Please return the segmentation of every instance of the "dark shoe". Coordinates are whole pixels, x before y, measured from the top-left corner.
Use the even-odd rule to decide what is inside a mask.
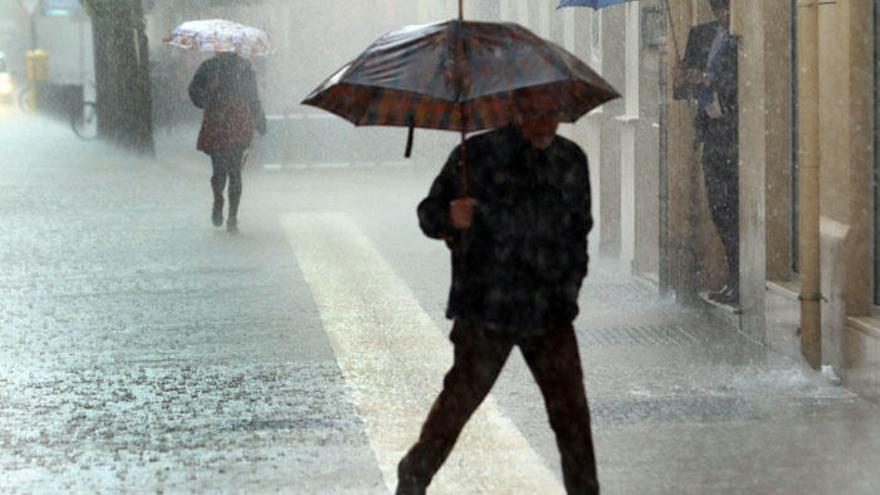
[[[721,304],[730,305],[739,305],[739,293],[730,293],[728,294],[723,294],[712,300]]]
[[[395,495],[426,495],[426,486],[423,484],[411,478],[407,479],[403,479],[399,480]]]
[[[721,292],[714,296],[710,295],[712,300],[722,304],[739,304],[739,290],[738,285],[727,285]]]
[[[239,234],[239,230],[237,224],[237,218],[235,217],[230,217],[227,221],[227,232],[230,234],[234,235]]]
[[[709,292],[708,297],[711,300],[715,301],[719,298],[724,297],[724,294],[729,291],[730,288],[729,285],[726,285],[716,291]]]
[[[212,222],[215,227],[221,227],[223,224],[223,201],[221,200],[219,201],[215,200],[213,205],[212,214]]]

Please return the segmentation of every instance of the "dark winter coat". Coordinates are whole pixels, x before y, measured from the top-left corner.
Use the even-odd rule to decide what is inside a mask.
[[[449,217],[449,202],[460,196],[461,186],[459,167],[460,146],[454,150],[440,174],[435,180],[428,196],[418,207],[420,225],[426,236],[447,240],[452,247],[453,278],[447,309],[448,318],[458,318],[517,337],[541,335],[547,329],[572,322],[578,312],[577,298],[588,265],[587,236],[593,226],[587,157],[576,144],[558,135],[547,150],[533,149],[514,125],[470,138],[466,144],[470,194],[478,203],[471,227],[464,232],[453,229]]]
[[[235,54],[221,54],[204,62],[199,68],[189,88],[190,98],[196,107],[204,109],[204,117],[197,145],[198,149],[208,154],[214,154],[235,146],[249,146],[252,140],[255,128],[263,135],[266,131],[266,118],[259,98],[255,74],[249,61]]]
[[[711,141],[721,141],[730,142],[731,146],[735,145],[738,126],[738,50],[735,36],[731,44],[720,54],[722,58],[718,76],[710,88],[717,93],[724,115],[717,119],[712,119],[703,111],[698,112],[695,118],[696,141],[700,142]],[[702,72],[706,71],[711,47],[719,27],[719,22],[715,21],[694,26],[690,29],[683,64],[689,69],[696,69]],[[686,90],[676,92],[675,97],[681,99],[693,97],[698,88],[692,86]]]

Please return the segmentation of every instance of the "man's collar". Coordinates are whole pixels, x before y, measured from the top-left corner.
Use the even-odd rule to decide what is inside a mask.
[[[524,153],[533,153],[540,156],[548,153],[553,146],[558,142],[559,134],[554,135],[553,141],[548,147],[543,149],[534,147],[528,139],[524,137],[520,128],[516,123],[512,123],[504,128],[507,137],[513,145],[514,149]]]
[[[518,147],[528,146],[529,144],[525,137],[523,135],[520,126],[515,123],[516,122],[512,122],[502,129],[507,138]]]

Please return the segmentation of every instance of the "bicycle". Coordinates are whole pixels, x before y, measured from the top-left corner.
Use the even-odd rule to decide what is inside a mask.
[[[26,86],[22,89],[20,91],[17,98],[18,107],[23,113],[30,114],[36,111],[36,91],[32,82],[28,82]]]
[[[81,108],[71,112],[70,119],[70,124],[73,131],[80,139],[87,140],[92,140],[98,137],[98,123],[97,110],[95,102],[89,101],[84,101]]]
[[[70,124],[73,131],[80,139],[87,140],[95,140],[98,136],[98,122],[97,107],[95,101],[88,100],[87,98],[94,98],[95,94],[95,81],[89,81],[84,86],[82,97],[82,102],[80,107],[75,106],[71,109],[70,120]]]

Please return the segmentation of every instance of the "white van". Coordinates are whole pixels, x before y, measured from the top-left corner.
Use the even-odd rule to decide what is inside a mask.
[[[6,56],[3,52],[0,52],[0,101],[7,104],[11,102],[13,98],[14,88],[13,80],[8,68]]]

